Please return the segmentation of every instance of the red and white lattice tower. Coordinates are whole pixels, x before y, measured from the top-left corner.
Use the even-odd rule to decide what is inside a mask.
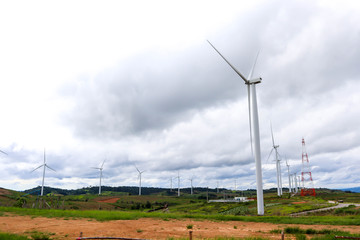
[[[315,190],[313,184],[312,176],[309,163],[308,155],[306,151],[304,137],[302,140],[302,164],[301,181],[302,183],[301,196],[305,196],[307,195],[314,196],[316,195]]]

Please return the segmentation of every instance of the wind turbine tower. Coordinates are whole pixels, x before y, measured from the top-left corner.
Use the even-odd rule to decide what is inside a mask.
[[[313,186],[313,183],[311,171],[310,169],[308,155],[306,151],[304,138],[302,138],[302,165],[301,180],[303,184],[303,188],[301,190],[301,196],[304,196],[309,195],[314,196],[316,195],[315,190]]]
[[[262,170],[261,157],[260,140],[260,136],[258,114],[257,102],[256,91],[256,84],[261,83],[262,79],[258,78],[253,79],[252,77],[256,62],[258,54],[257,55],[254,64],[251,70],[248,78],[246,78],[224,57],[208,40],[208,42],[213,48],[225,61],[240,77],[244,81],[247,86],[248,98],[249,117],[250,129],[250,139],[252,152],[255,158],[256,172],[257,196],[257,203],[258,215],[264,215],[264,206],[263,191]],[[254,138],[254,150],[252,141]]]
[[[278,151],[279,145],[275,145],[273,133],[272,126],[270,123],[271,132],[273,147],[269,154],[268,158],[269,158],[274,150],[275,154],[276,167],[277,185],[277,194],[279,197],[282,196],[282,187],[281,172],[281,168],[279,155]]]
[[[291,185],[290,173],[289,169],[290,165],[288,163],[287,158],[285,158],[286,162],[287,170],[288,170],[288,174],[289,188],[289,193],[293,192],[292,191],[292,185],[291,187],[292,183]]]
[[[178,172],[178,177],[177,175],[178,183],[178,197],[180,197],[180,179],[179,170]]]
[[[43,167],[43,176],[42,181],[41,194],[39,195],[43,196],[44,183],[46,168],[48,168],[54,171],[55,172],[56,172],[55,170],[46,164],[46,156],[45,147],[44,149],[44,163],[38,167],[31,171],[32,172],[33,172],[38,169],[42,167]]]
[[[173,189],[172,184],[173,177],[171,177],[170,180],[170,191],[174,190]]]
[[[139,174],[138,173],[139,183],[139,197],[141,194],[141,179],[142,173],[145,171],[140,171],[135,165],[135,167]]]
[[[191,183],[191,195],[193,195],[193,177],[189,179]]]
[[[102,175],[103,167],[105,160],[104,160],[101,166],[102,167],[97,168],[99,167],[91,167],[94,169],[98,169],[99,171],[99,194],[98,192],[99,196],[101,193],[102,179]]]

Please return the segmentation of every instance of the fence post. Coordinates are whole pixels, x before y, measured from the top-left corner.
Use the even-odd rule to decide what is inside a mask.
[[[192,240],[192,231],[189,231],[189,240]]]

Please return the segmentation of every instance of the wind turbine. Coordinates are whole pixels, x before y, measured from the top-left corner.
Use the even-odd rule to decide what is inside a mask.
[[[300,181],[300,176],[297,176],[297,180],[298,180],[296,183],[296,191],[297,193],[300,187],[301,189],[301,183],[300,185],[301,179]],[[296,174],[295,172],[295,176],[296,178]]]
[[[260,138],[259,125],[257,104],[256,91],[256,84],[261,83],[262,79],[260,77],[258,78],[252,79],[252,77],[257,58],[259,53],[257,55],[253,66],[247,79],[226,59],[208,40],[208,42],[214,49],[228,64],[244,81],[247,86],[248,98],[249,117],[250,131],[250,136],[251,146],[252,152],[255,158],[256,168],[257,197],[257,203],[258,215],[264,215],[264,204],[263,193],[262,170],[261,159]],[[254,145],[255,151],[253,151],[252,141],[254,138]]]
[[[293,192],[292,191],[291,186],[292,188],[291,184],[290,175],[289,169],[290,165],[289,165],[286,157],[285,157],[287,169],[288,169],[288,173],[289,187],[289,193]]]
[[[141,195],[141,177],[142,173],[146,170],[142,171],[140,171],[135,165],[135,167],[139,174],[138,176],[139,180],[139,195]]]
[[[55,172],[56,172],[55,170],[46,164],[46,158],[45,147],[44,149],[44,163],[38,167],[31,171],[32,172],[33,172],[38,169],[42,167],[43,167],[43,174],[42,183],[41,192],[41,196],[43,196],[44,182],[45,176],[45,172],[46,168],[48,168],[54,171]]]
[[[282,196],[282,189],[281,172],[281,167],[280,162],[279,155],[278,151],[279,145],[275,145],[273,133],[272,126],[270,123],[271,132],[273,147],[269,154],[268,158],[269,160],[269,158],[274,150],[275,150],[275,159],[276,163],[277,177],[277,194],[278,196]]]
[[[192,177],[189,179],[191,183],[191,195],[193,195],[193,177]]]
[[[178,172],[178,176],[174,178],[177,178],[178,180],[178,197],[180,197],[180,179],[179,170]]]
[[[173,176],[172,178],[171,176],[170,181],[170,191],[172,191],[173,190],[172,185]]]
[[[103,167],[105,160],[104,160],[101,166],[102,167],[97,168],[99,167],[91,167],[94,169],[99,169],[100,173],[99,180],[99,196],[101,194],[101,190],[102,176]]]

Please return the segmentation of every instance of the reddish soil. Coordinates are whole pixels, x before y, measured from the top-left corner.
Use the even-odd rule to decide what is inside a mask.
[[[0,188],[0,195],[7,195],[11,194],[11,192],[3,188]]]
[[[121,220],[101,222],[88,219],[82,219],[70,220],[40,217],[34,218],[27,216],[21,216],[10,215],[6,216],[0,216],[0,231],[5,232],[29,235],[33,231],[53,233],[52,239],[76,239],[82,231],[84,237],[123,237],[149,239],[166,239],[171,237],[178,238],[185,238],[189,236],[188,225],[193,225],[193,237],[196,239],[222,237],[265,237],[275,239],[280,239],[279,234],[270,234],[271,230],[295,225],[279,224],[244,222],[233,221],[225,222],[202,221],[188,220],[164,220],[143,218],[138,220]],[[309,228],[316,229],[336,229],[346,231],[353,233],[360,233],[360,226],[341,226],[319,225],[296,225],[305,229]]]
[[[299,204],[308,203],[304,201],[302,202],[292,202],[292,204]]]
[[[115,203],[121,198],[107,198],[109,199],[105,199],[97,200],[97,202],[110,203]]]

